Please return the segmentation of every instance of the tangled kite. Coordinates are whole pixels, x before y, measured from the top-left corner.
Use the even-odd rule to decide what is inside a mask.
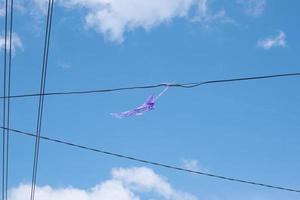
[[[111,115],[117,118],[121,119],[125,117],[135,116],[142,115],[146,112],[153,110],[155,107],[156,102],[169,88],[169,86],[168,86],[157,96],[152,95],[140,106],[138,106],[138,107],[131,110],[119,113],[111,113]]]

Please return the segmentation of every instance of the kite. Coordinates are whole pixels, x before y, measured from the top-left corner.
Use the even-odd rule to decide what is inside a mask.
[[[156,102],[169,88],[169,86],[168,86],[157,96],[153,95],[149,96],[147,100],[140,106],[131,110],[119,113],[111,113],[111,115],[117,118],[121,119],[125,117],[135,116],[142,115],[146,112],[153,110],[155,107]]]

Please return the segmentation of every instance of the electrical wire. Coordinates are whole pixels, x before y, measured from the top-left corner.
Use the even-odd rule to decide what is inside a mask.
[[[7,106],[6,105],[6,91],[7,85],[6,87],[7,81],[7,34],[8,28],[7,29],[8,20],[8,0],[6,0],[5,7],[5,28],[4,55],[3,77],[3,95],[5,99],[4,98],[3,105],[3,119],[2,123],[4,128],[6,125],[6,110]],[[5,186],[6,180],[6,136],[6,131],[7,130],[3,129],[3,133],[2,150],[2,199],[4,200],[6,195],[6,184]]]
[[[8,9],[8,0],[6,0],[5,37],[4,81],[4,95],[0,99],[4,99],[3,106],[3,123],[4,127],[0,127],[3,131],[3,162],[2,195],[2,199],[7,199],[8,179],[9,133],[10,131],[33,137],[35,138],[35,149],[32,181],[31,196],[31,200],[34,200],[35,187],[39,153],[40,139],[62,144],[99,153],[134,161],[147,164],[166,168],[174,170],[197,174],[230,181],[248,184],[293,192],[300,193],[300,190],[282,187],[239,179],[222,176],[198,171],[190,170],[179,167],[151,161],[124,155],[90,147],[76,144],[43,136],[41,136],[41,131],[44,101],[44,96],[86,94],[112,92],[127,90],[146,89],[169,86],[170,87],[189,88],[193,88],[209,84],[255,80],[293,76],[300,76],[300,73],[278,74],[274,75],[247,77],[230,79],[214,80],[200,82],[177,84],[171,84],[163,83],[154,85],[140,86],[126,87],[107,89],[102,89],[83,91],[57,92],[45,93],[45,89],[47,73],[48,54],[49,50],[50,40],[53,9],[53,0],[49,0],[47,20],[45,41],[43,58],[43,62],[41,82],[40,93],[34,94],[10,95],[11,81],[11,68],[12,28],[13,6],[13,0],[11,0],[10,23],[9,53],[8,78],[8,86],[7,83],[7,26],[8,17],[7,13]],[[35,96],[40,96],[39,103],[37,129],[37,134],[33,134],[20,131],[14,129],[10,129],[10,98],[37,97]],[[6,98],[7,100],[7,106],[6,103]]]
[[[13,27],[13,7],[14,1],[12,0],[10,2],[10,18],[9,43],[8,71],[8,86],[7,90],[8,95],[7,102],[7,114],[6,127],[8,128],[6,134],[6,181],[5,186],[6,184],[5,195],[5,200],[9,199],[8,198],[8,189],[9,171],[9,137],[10,119],[10,100],[11,88],[11,84],[12,58],[12,45]]]
[[[39,153],[40,143],[40,139],[42,124],[42,120],[44,104],[44,97],[46,82],[47,72],[48,62],[49,48],[50,44],[51,28],[52,22],[53,6],[54,0],[49,0],[48,3],[48,9],[46,27],[45,40],[43,54],[42,75],[41,77],[40,92],[39,101],[38,110],[38,114],[35,143],[34,161],[33,165],[32,182],[31,191],[31,195],[30,199],[33,200],[35,199],[36,178],[37,174],[38,164]]]
[[[293,192],[300,193],[300,189],[295,189],[268,184],[256,182],[240,179],[223,176],[194,170],[191,170],[158,162],[156,162],[152,161],[135,157],[125,155],[108,151],[91,147],[77,144],[61,140],[48,137],[44,136],[38,136],[35,134],[30,133],[14,129],[10,129],[10,131],[19,134],[36,138],[37,137],[46,141],[48,141],[64,145],[71,146],[71,147],[81,149],[98,153],[114,157],[116,157],[129,160],[154,166],[165,168],[172,170],[195,174],[198,175],[206,176],[218,179],[220,179],[228,181],[241,183],[245,184],[258,186],[268,188],[285,191],[289,192]],[[0,127],[1,129],[5,129],[7,128]]]
[[[186,89],[193,88],[205,85],[211,84],[215,84],[244,81],[259,80],[264,79],[279,78],[296,76],[300,76],[300,72],[295,72],[297,73],[291,73],[277,74],[261,76],[245,77],[228,79],[212,80],[199,82],[185,83],[174,84],[162,83],[158,84],[141,86],[121,87],[117,88],[101,89],[90,90],[78,91],[56,92],[50,92],[42,94],[38,93],[27,94],[13,95],[9,97],[12,98],[18,98],[33,97],[37,97],[42,95],[47,96],[73,95],[87,94],[100,93],[108,93],[113,92],[130,90],[145,89],[150,89],[169,86],[170,87],[184,88]],[[0,97],[0,99],[4,99],[8,97]]]
[[[11,85],[11,81],[12,47],[13,25],[13,0],[5,0],[5,21],[4,56],[4,78],[3,76],[4,86],[3,93],[6,98],[3,102],[3,125],[8,129],[3,131],[3,135],[2,160],[2,187],[2,199],[7,200],[8,189],[9,167],[9,139],[10,117],[10,107]],[[9,34],[9,39],[7,38]],[[7,14],[10,13],[10,16]]]

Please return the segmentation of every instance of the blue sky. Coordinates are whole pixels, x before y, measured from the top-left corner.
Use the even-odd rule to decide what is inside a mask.
[[[170,82],[174,83],[293,72],[299,71],[300,32],[299,11],[300,2],[272,0],[172,0],[160,1],[124,0],[120,1],[106,0],[57,0],[55,4],[49,59],[48,77],[46,88],[47,92],[96,89]],[[173,87],[160,99],[155,110],[144,115],[120,120],[111,117],[108,113],[128,110],[140,104],[151,94],[158,94],[162,89],[131,91],[90,95],[46,97],[43,124],[43,135],[66,140],[129,155],[179,166],[192,168],[222,175],[300,189],[300,153],[299,90],[300,78],[289,78],[211,85],[186,90]],[[223,181],[158,168],[41,141],[38,181],[37,199],[73,199],[77,200],[96,199],[107,199],[134,200],[138,199],[203,200],[260,200],[299,199],[299,195],[290,193]],[[35,93],[39,90],[45,22],[45,0],[21,0],[15,4],[12,76],[12,94]],[[21,200],[29,198],[29,184],[31,180],[34,140],[25,136],[12,135],[10,149],[10,174],[9,181],[11,200]],[[38,98],[12,99],[11,112],[11,127],[30,132],[35,132],[37,114]],[[1,55],[3,55],[3,34],[0,38]],[[0,9],[1,23],[4,24],[3,9]]]

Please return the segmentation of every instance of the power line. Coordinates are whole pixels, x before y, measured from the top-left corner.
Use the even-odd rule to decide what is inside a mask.
[[[52,20],[53,8],[53,4],[54,0],[49,0],[48,3],[48,9],[46,27],[44,46],[43,55],[42,73],[41,77],[40,92],[38,110],[38,115],[36,132],[35,145],[34,160],[32,177],[31,196],[31,200],[35,200],[35,194],[36,180],[38,165],[39,152],[40,144],[40,139],[42,124],[42,120],[44,104],[44,97],[46,83],[48,60],[50,42],[51,30]]]
[[[3,93],[6,98],[3,103],[3,125],[8,129],[3,131],[3,150],[2,154],[3,158],[2,181],[2,199],[7,200],[8,189],[9,167],[9,139],[10,117],[10,106],[11,76],[12,46],[13,24],[13,0],[6,0],[5,5],[5,24],[4,59],[4,79],[3,77],[4,84],[4,88]],[[7,38],[9,34],[9,39]],[[9,51],[7,54],[7,49]],[[10,16],[7,14],[10,13]],[[9,42],[9,45],[6,43]]]
[[[7,194],[8,196],[8,189],[9,171],[9,137],[10,119],[10,102],[11,88],[11,84],[12,58],[12,44],[13,26],[13,5],[14,1],[12,0],[11,0],[10,5],[10,28],[9,35],[10,33],[9,40],[9,49],[8,68],[8,89],[7,108],[7,122],[6,127],[8,128],[7,132],[6,151],[6,185],[5,198],[6,200],[8,199]]]
[[[242,179],[233,178],[219,175],[193,170],[191,170],[166,164],[152,161],[135,157],[125,155],[108,151],[91,147],[86,146],[73,143],[65,141],[44,136],[38,136],[34,134],[14,129],[10,129],[10,131],[16,133],[36,138],[37,137],[44,140],[65,145],[70,146],[74,148],[77,148],[102,154],[108,155],[109,156],[116,157],[133,161],[150,165],[169,169],[193,174],[206,176],[218,179],[220,179],[228,181],[241,183],[258,186],[263,187],[280,190],[289,192],[293,192],[300,193],[300,190],[284,187],[278,186],[262,183],[244,180]],[[2,129],[8,129],[6,128],[0,127]]]
[[[88,94],[99,93],[106,93],[113,92],[130,90],[145,89],[149,89],[168,86],[171,87],[183,88],[188,89],[210,84],[214,84],[225,83],[234,82],[247,81],[264,79],[279,78],[296,76],[300,76],[300,71],[295,73],[276,74],[270,75],[261,76],[245,77],[228,79],[212,80],[199,82],[185,83],[174,84],[162,83],[158,84],[141,86],[121,87],[117,88],[101,89],[90,90],[78,91],[56,92],[50,92],[42,94],[44,96],[51,96],[70,95]],[[14,95],[10,96],[10,98],[17,98],[34,97],[41,96],[41,94],[39,93],[34,93],[30,94],[26,94]],[[0,99],[4,99],[8,97],[6,97],[0,97]]]
[[[8,27],[7,29],[8,19],[8,0],[6,0],[5,7],[5,28],[4,55],[3,77],[3,94],[4,98],[6,98],[7,71],[7,35]],[[6,195],[6,184],[5,186],[6,180],[6,144],[6,131],[7,130],[3,129],[3,133],[2,150],[2,199],[4,200]],[[6,99],[3,100],[3,119],[2,123],[4,128],[6,125],[6,107],[7,109],[6,103]]]

